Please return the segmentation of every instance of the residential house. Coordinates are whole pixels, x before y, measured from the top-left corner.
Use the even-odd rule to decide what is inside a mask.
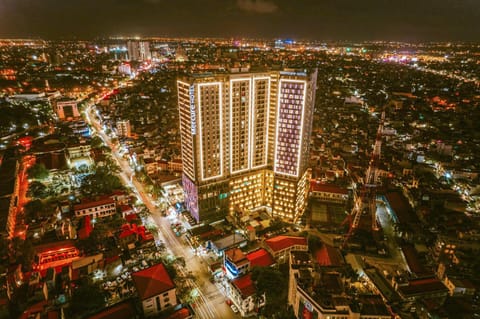
[[[254,315],[258,310],[260,308],[264,306],[266,301],[265,293],[257,297],[255,286],[251,278],[251,272],[241,277],[235,279],[229,282],[227,288],[227,294],[231,301],[239,310],[241,316],[244,317]]]
[[[164,265],[160,263],[146,269],[133,273],[132,278],[136,288],[139,298],[141,302],[143,311],[145,316],[151,316],[156,314],[177,304],[176,289],[175,285],[169,275]]]

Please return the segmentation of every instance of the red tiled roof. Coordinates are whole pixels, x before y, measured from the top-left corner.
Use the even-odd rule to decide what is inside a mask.
[[[47,319],[56,319],[60,318],[59,312],[54,310],[47,312]]]
[[[348,195],[348,190],[346,189],[333,184],[328,184],[318,183],[318,182],[314,180],[310,182],[310,191],[315,192],[323,192],[341,194]]]
[[[275,252],[280,251],[293,246],[298,245],[302,245],[307,246],[307,241],[305,237],[301,237],[285,236],[281,235],[266,240],[265,243]]]
[[[110,195],[107,196],[117,196],[126,195],[128,194],[124,191],[122,190],[115,190],[113,191],[112,192]]]
[[[255,294],[255,287],[251,279],[251,273],[236,279],[232,281],[232,283],[241,293],[244,298],[245,298],[254,294]]]
[[[90,215],[86,215],[84,218],[84,223],[83,227],[79,229],[77,233],[79,238],[80,239],[84,239],[88,238],[93,229],[91,223],[91,219]]]
[[[335,248],[331,246],[326,245],[322,245],[324,246],[315,252],[315,257],[319,265],[324,266],[333,266],[338,267],[343,265],[344,264],[342,256],[339,251]]]
[[[238,263],[243,261],[247,261],[245,254],[238,248],[233,248],[226,251],[225,252],[226,257],[231,261],[235,263]]]
[[[160,263],[146,269],[136,272],[132,274],[132,278],[134,282],[139,296],[141,300],[147,299],[152,297],[158,295],[175,288],[175,286],[172,280],[166,270],[163,264]]]
[[[120,239],[122,239],[132,235],[136,235],[136,232],[131,229],[125,229],[127,230],[123,230],[121,234],[119,236]]]
[[[257,250],[246,255],[247,258],[250,262],[250,267],[258,266],[261,267],[267,267],[273,265],[275,262],[272,256],[266,250],[262,248],[262,249]]]
[[[434,277],[430,278],[418,279],[410,280],[408,286],[400,286],[398,289],[401,294],[406,295],[411,295],[425,293],[425,294],[429,293],[438,292],[448,292],[447,287],[438,279]]]
[[[171,314],[170,316],[166,317],[166,319],[181,319],[190,318],[192,315],[189,310],[189,309],[184,307],[180,309]]]
[[[405,245],[401,246],[402,251],[405,257],[405,259],[411,271],[417,275],[428,273],[424,266],[421,263],[418,258],[417,252],[416,251],[413,245]]]
[[[125,220],[128,222],[131,222],[133,220],[139,219],[138,218],[137,214],[133,213],[134,214],[130,214],[125,216]]]
[[[131,210],[133,211],[133,210],[132,206],[128,205],[120,205],[120,210],[123,212],[127,212]]]

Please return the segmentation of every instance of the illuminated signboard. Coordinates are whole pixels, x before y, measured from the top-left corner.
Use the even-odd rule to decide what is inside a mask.
[[[190,106],[191,126],[191,134],[194,135],[196,134],[196,122],[195,105],[194,86],[195,85],[191,85],[189,89],[190,101]]]
[[[318,319],[319,315],[318,311],[314,309],[314,307],[311,302],[303,298],[301,298],[299,305],[298,318],[301,319]]]
[[[282,75],[289,76],[307,76],[307,73],[306,72],[296,71],[298,72],[286,71],[280,71],[281,76]]]
[[[306,300],[304,302],[305,310],[306,308],[309,312],[313,312],[313,305],[309,302]]]

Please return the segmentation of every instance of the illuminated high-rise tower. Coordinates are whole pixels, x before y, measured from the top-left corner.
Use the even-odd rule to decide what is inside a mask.
[[[252,210],[263,207],[274,215],[294,221],[303,214],[306,204],[308,192],[309,171],[307,166],[316,83],[316,72],[311,73],[290,71],[255,73],[238,73],[215,75],[197,75],[182,79],[177,82],[181,137],[182,141],[183,183],[187,208],[197,220],[212,220],[234,213],[245,214]]]
[[[131,40],[127,42],[127,47],[129,60],[138,61],[144,61],[151,60],[152,56],[151,57],[150,44],[148,41],[137,41]]]

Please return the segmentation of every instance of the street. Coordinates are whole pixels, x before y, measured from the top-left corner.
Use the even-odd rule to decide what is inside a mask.
[[[367,256],[364,256],[365,260],[372,264],[382,265],[382,267],[391,270],[407,270],[406,263],[401,253],[395,237],[394,223],[391,217],[388,212],[384,202],[382,201],[377,201],[377,210],[376,212],[378,220],[386,238],[385,243],[388,249],[389,253],[389,257],[387,258]]]
[[[131,168],[128,162],[124,159],[115,151],[116,147],[112,144],[111,140],[103,131],[100,124],[95,118],[93,105],[89,105],[86,109],[86,120],[112,151],[112,155],[118,164],[121,170],[119,174],[125,185],[132,187],[137,196],[150,211],[152,219],[158,227],[158,232],[157,237],[164,242],[168,250],[176,257],[184,257],[186,264],[184,273],[192,273],[196,280],[188,280],[189,285],[198,292],[198,296],[193,306],[199,318],[213,319],[220,318],[237,318],[225,301],[225,297],[214,284],[210,282],[210,274],[207,268],[207,264],[201,256],[194,255],[192,249],[182,241],[181,237],[176,237],[171,230],[169,221],[166,217],[162,217],[161,212],[154,204],[141,183],[137,181]]]

